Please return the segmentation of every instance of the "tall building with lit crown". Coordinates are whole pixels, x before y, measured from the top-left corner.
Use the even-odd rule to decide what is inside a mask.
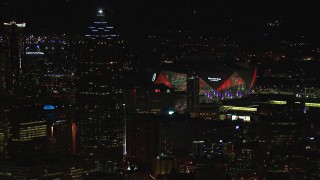
[[[78,86],[77,99],[79,104],[77,112],[78,130],[80,147],[78,152],[82,155],[97,158],[98,160],[121,159],[123,154],[124,131],[124,116],[125,106],[123,103],[123,90],[122,85],[124,76],[123,75],[123,42],[117,36],[112,33],[113,27],[106,25],[105,16],[103,11],[99,9],[96,19],[90,27],[85,40],[79,42],[79,48],[83,48],[81,52],[80,57],[78,72],[79,79]]]
[[[24,43],[22,33],[27,24],[23,23],[17,23],[13,21],[13,22],[8,23],[4,23],[5,29],[5,37],[7,52],[5,58],[1,60],[1,64],[3,64],[6,66],[1,66],[6,68],[6,72],[5,81],[3,78],[2,81],[6,84],[5,88],[6,90],[5,91],[7,95],[15,95],[20,92],[22,87],[23,71],[23,57],[24,47],[23,49]]]
[[[109,25],[107,21],[105,19],[105,13],[102,9],[98,10],[96,19],[92,24],[92,25],[88,27],[88,32],[86,35],[87,38],[92,39],[103,40],[101,39],[108,40],[113,40],[119,37],[119,35],[114,32],[114,27]]]

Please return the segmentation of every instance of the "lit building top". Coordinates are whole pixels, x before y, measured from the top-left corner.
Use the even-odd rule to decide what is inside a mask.
[[[26,27],[26,23],[17,23],[14,21],[8,23],[4,23],[5,26],[9,26],[16,25],[18,27]]]
[[[115,33],[112,31],[114,31],[112,26],[108,25],[107,21],[105,21],[105,15],[104,11],[100,9],[97,14],[97,18],[96,21],[94,21],[92,25],[88,27],[88,32],[85,36],[91,39],[106,39],[111,40],[119,36]]]

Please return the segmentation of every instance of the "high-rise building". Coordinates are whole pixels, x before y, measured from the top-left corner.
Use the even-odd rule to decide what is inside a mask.
[[[46,155],[47,149],[47,122],[44,117],[44,115],[39,109],[35,110],[37,102],[36,100],[20,100],[13,105],[8,118],[9,119],[9,123],[8,127],[10,132],[8,139],[8,154],[10,158],[14,159],[36,157],[40,157]]]
[[[1,81],[0,88],[0,94],[2,95],[6,95],[7,86],[6,83],[7,83],[6,81],[7,77],[6,79],[7,72],[6,71],[6,66],[8,63],[7,55],[7,51],[8,51],[6,47],[4,37],[0,36],[0,83]]]
[[[79,55],[79,62],[78,73],[79,79],[78,86],[77,99],[79,103],[77,113],[78,129],[80,148],[79,150],[81,155],[88,156],[102,160],[111,159],[121,159],[123,154],[124,127],[124,116],[123,93],[122,83],[124,79],[123,71],[123,41],[119,39],[118,35],[111,34],[112,27],[106,25],[105,16],[103,11],[99,9],[96,20],[89,28],[90,32],[86,37],[79,45],[79,48],[83,48]]]
[[[160,155],[154,160],[153,165],[153,175],[162,177],[161,176],[169,174],[173,172],[177,169],[177,165],[176,158],[174,156]]]
[[[118,38],[119,36],[118,34],[114,32],[114,27],[109,25],[105,18],[105,12],[101,9],[99,10],[98,10],[96,18],[92,25],[88,27],[88,32],[86,35],[87,38],[94,40],[103,40],[101,39],[108,40],[114,40]]]
[[[22,87],[23,71],[23,62],[24,42],[22,34],[23,30],[26,26],[25,22],[20,24],[13,21],[13,22],[8,23],[4,23],[5,29],[5,38],[7,51],[6,55],[1,61],[1,68],[5,68],[6,73],[5,71],[6,76],[5,77],[5,81],[2,77],[2,81],[6,83],[5,90],[7,95],[12,95],[16,94],[20,92]]]
[[[76,124],[74,121],[74,114],[73,107],[67,103],[63,103],[54,105],[48,104],[43,107],[46,115],[46,120],[48,124],[48,150],[48,154],[52,154],[67,155],[69,154],[76,155],[77,149],[77,140],[76,135],[77,129]]]
[[[160,116],[159,117],[147,114],[143,115],[139,114],[137,115],[132,115],[128,117],[127,124],[127,140],[128,144],[127,149],[127,157],[134,161],[141,162],[149,162],[156,157],[159,153],[159,144],[160,146],[159,137],[159,129],[161,121],[159,120]]]
[[[8,144],[8,137],[9,133],[8,126],[8,115],[10,112],[10,104],[8,103],[0,103],[0,139],[0,159],[4,159],[7,158],[8,154],[7,148]]]

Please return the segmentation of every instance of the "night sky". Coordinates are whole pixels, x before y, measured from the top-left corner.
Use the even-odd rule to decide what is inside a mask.
[[[9,21],[13,19],[27,22],[33,27],[75,32],[81,32],[90,22],[95,15],[96,9],[101,8],[109,12],[107,14],[112,22],[115,26],[126,31],[150,31],[169,28],[186,28],[206,32],[226,32],[231,33],[235,31],[246,33],[254,32],[264,27],[267,22],[275,20],[281,20],[283,31],[287,31],[300,33],[315,34],[319,31],[320,15],[317,9],[316,1],[278,0],[259,1],[255,0],[235,0],[231,1],[225,0],[200,1],[194,0],[142,0],[138,1],[128,0],[1,0],[0,11],[0,21]]]

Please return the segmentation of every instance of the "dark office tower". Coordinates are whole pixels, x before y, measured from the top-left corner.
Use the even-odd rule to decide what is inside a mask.
[[[288,104],[286,105],[278,106],[274,105],[270,106],[265,105],[264,109],[268,109],[272,114],[272,116],[260,116],[258,126],[258,134],[263,146],[265,147],[265,166],[264,170],[266,170],[267,179],[281,178],[282,179],[300,179],[305,176],[308,180],[308,168],[307,164],[311,161],[308,157],[308,151],[310,147],[306,142],[314,140],[306,135],[310,132],[308,123],[305,119],[304,114],[301,110],[300,106],[296,104]]]
[[[159,131],[160,123],[159,117],[154,116],[149,114],[144,115],[132,116],[128,118],[127,125],[127,144],[128,142],[127,151],[127,157],[138,162],[147,162],[151,163],[151,162],[159,153]]]
[[[0,36],[0,95],[6,95],[6,73],[6,63],[7,65],[6,59],[7,61],[6,55],[8,50],[5,47],[5,42],[4,37]]]
[[[36,106],[37,102],[36,100],[20,100],[13,105],[8,118],[9,120],[9,128],[10,132],[8,140],[8,154],[10,158],[15,159],[23,158],[40,157],[46,155],[47,147],[47,122],[43,114],[39,108],[37,111],[38,106]]]
[[[8,127],[8,115],[10,111],[10,105],[7,103],[0,103],[0,159],[4,159],[7,158],[7,152],[8,136],[9,132]]]
[[[196,75],[188,75],[187,87],[188,89],[187,104],[189,113],[190,112],[198,112],[199,110],[199,77]]]
[[[69,97],[63,97],[64,100],[58,99],[60,100],[51,99],[51,103],[47,103],[42,107],[43,111],[42,111],[45,115],[45,119],[47,123],[47,131],[48,129],[47,137],[48,141],[47,142],[47,150],[48,154],[63,155],[76,155],[76,134],[75,113],[74,108],[70,101],[65,99]]]
[[[11,95],[15,95],[21,91],[22,85],[23,74],[22,73],[23,65],[22,58],[24,50],[23,45],[23,41],[22,32],[26,25],[27,24],[23,23],[19,24],[13,21],[13,22],[8,23],[4,23],[5,29],[5,39],[7,47],[7,54],[5,58],[0,61],[5,61],[4,64],[5,64],[6,72],[6,80],[5,78],[6,86],[6,94]]]
[[[97,19],[88,29],[93,30],[86,36],[87,38],[79,43],[80,52],[78,74],[79,77],[77,98],[79,105],[77,115],[80,146],[79,150],[81,155],[89,156],[100,160],[121,159],[123,154],[123,136],[124,116],[123,91],[122,84],[124,80],[123,71],[123,41],[119,40],[118,36],[111,32],[112,27],[107,26],[104,20],[105,16],[103,10],[98,10]]]
[[[72,152],[71,147],[72,149],[72,142],[71,138],[72,132],[71,133],[72,127],[71,129],[69,122],[63,119],[61,120],[59,120],[51,124],[50,129],[50,136],[49,153],[56,154],[68,154]]]
[[[45,105],[44,108],[43,108],[46,114],[46,120],[48,124],[48,153],[51,154],[69,154],[76,155],[76,125],[73,120],[74,120],[74,112],[72,111],[72,107],[64,105]]]

